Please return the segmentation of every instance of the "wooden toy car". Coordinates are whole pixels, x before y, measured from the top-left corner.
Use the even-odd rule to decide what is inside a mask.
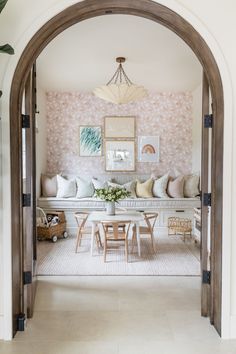
[[[67,231],[66,230],[66,223],[64,211],[54,211],[49,213],[45,213],[43,209],[39,208],[36,209],[39,211],[40,215],[37,219],[37,236],[38,240],[50,240],[55,243],[58,239],[59,238],[66,238],[69,236]],[[59,220],[57,224],[52,224],[54,223],[47,221],[53,218],[57,216]]]

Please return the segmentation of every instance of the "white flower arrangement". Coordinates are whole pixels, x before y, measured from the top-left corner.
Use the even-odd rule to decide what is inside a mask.
[[[124,188],[112,187],[100,189],[95,189],[95,197],[96,197],[103,200],[107,202],[117,202],[122,199],[124,199],[129,196],[130,196],[130,192],[129,192]]]

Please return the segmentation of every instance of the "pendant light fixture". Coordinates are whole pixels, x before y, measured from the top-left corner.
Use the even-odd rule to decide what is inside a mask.
[[[123,104],[131,102],[142,98],[146,96],[147,92],[144,87],[133,84],[126,74],[122,65],[126,59],[123,57],[117,57],[115,61],[119,63],[117,70],[107,84],[94,89],[94,94],[98,97],[104,100],[117,104]]]

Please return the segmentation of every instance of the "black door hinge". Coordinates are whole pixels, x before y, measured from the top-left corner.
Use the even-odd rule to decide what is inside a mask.
[[[25,207],[30,207],[31,205],[31,194],[23,194],[22,199],[22,206]]]
[[[204,127],[207,128],[212,128],[213,124],[213,115],[211,114],[207,114],[209,115],[204,115]]]
[[[211,206],[211,193],[204,193],[203,196],[203,205],[206,206]]]
[[[205,284],[210,284],[211,282],[211,272],[206,270],[203,270],[202,275],[202,283]]]
[[[21,115],[22,119],[22,128],[30,128],[30,116],[28,115],[23,114]]]
[[[32,272],[30,271],[27,271],[23,272],[23,283],[24,285],[31,284],[32,282]]]
[[[25,321],[26,319],[25,314],[21,313],[17,316],[17,331],[24,331],[25,329]]]

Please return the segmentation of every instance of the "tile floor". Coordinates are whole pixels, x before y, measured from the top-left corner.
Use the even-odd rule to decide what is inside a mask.
[[[39,277],[34,318],[28,321],[27,330],[17,334],[15,339],[11,342],[0,342],[0,354],[96,354],[198,354],[236,354],[236,341],[225,341],[221,340],[207,319],[200,317],[200,279],[196,277],[154,277],[150,276],[142,277],[111,277],[107,276],[99,277],[54,277]]]

